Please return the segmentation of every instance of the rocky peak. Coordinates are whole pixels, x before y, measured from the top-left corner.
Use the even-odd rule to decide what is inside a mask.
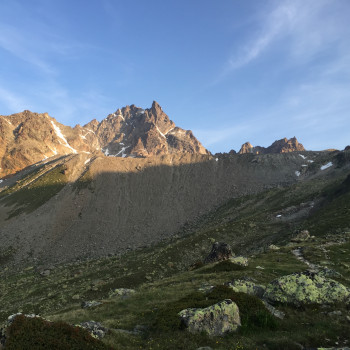
[[[239,152],[239,154],[251,153],[253,152],[253,148],[254,148],[251,144],[250,142],[248,142],[244,143],[241,147],[241,148]]]
[[[300,142],[299,144],[298,140],[294,137],[290,139],[285,138],[275,141],[272,145],[266,148],[259,146],[253,146],[248,142],[242,145],[241,150],[240,148],[239,154],[251,153],[256,154],[260,154],[281,153],[285,153],[299,151],[305,151],[304,147]]]
[[[95,119],[83,126],[77,125],[73,128],[61,124],[46,113],[38,114],[26,110],[22,112],[8,116],[0,116],[0,177],[11,174],[28,166],[54,156],[83,152],[91,154],[102,151],[106,156],[123,157],[149,157],[155,155],[161,155],[179,153],[189,153],[210,154],[193,135],[191,131],[187,131],[175,126],[156,101],[155,100],[150,108],[145,110],[134,105],[127,106],[118,109],[99,122]]]

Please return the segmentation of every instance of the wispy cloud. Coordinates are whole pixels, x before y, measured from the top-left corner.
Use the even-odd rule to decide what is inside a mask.
[[[43,58],[41,57],[40,52],[37,41],[32,38],[28,37],[28,32],[20,31],[13,26],[1,23],[0,26],[0,48],[7,51],[13,55],[17,58],[22,60],[33,65],[41,71],[48,74],[53,74],[55,71],[53,67]]]
[[[252,29],[252,36],[245,45],[236,47],[228,61],[225,71],[227,74],[232,71],[240,68],[259,58],[270,49],[277,45],[283,48],[290,57],[301,60],[309,60],[314,54],[323,50],[326,46],[345,39],[343,31],[346,27],[339,15],[341,11],[338,7],[339,1],[320,0],[307,2],[302,0],[284,0],[272,2],[273,6],[261,13],[260,19],[255,24],[255,35]]]

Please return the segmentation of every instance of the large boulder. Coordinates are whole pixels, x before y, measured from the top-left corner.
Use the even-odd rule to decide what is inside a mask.
[[[183,324],[187,327],[188,331],[192,333],[199,333],[204,332],[211,336],[221,336],[227,333],[236,331],[241,324],[239,309],[237,305],[230,299],[225,300],[206,308],[191,308],[180,311],[179,315]]]
[[[310,304],[314,303],[319,304],[330,304],[340,302],[348,302],[350,299],[350,292],[348,288],[341,284],[331,279],[328,279],[314,272],[308,271],[297,273],[289,275],[283,276],[274,280],[267,285],[264,295],[264,299],[271,302],[279,302],[297,305],[304,304]]]
[[[212,247],[212,249],[209,255],[205,258],[204,262],[205,264],[220,261],[226,260],[232,257],[233,256],[231,248],[229,244],[221,242],[215,242]]]

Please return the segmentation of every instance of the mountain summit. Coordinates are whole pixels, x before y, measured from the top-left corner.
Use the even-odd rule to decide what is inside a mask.
[[[12,174],[28,166],[56,155],[65,155],[73,153],[88,153],[93,154],[103,152],[106,156],[123,157],[149,157],[149,156],[181,153],[204,154],[210,154],[194,136],[190,130],[185,130],[176,126],[163,111],[160,105],[155,100],[150,108],[145,110],[134,105],[124,107],[109,115],[99,123],[96,119],[83,126],[77,125],[73,128],[59,123],[46,113],[40,114],[26,111],[8,116],[0,116],[0,177]]]

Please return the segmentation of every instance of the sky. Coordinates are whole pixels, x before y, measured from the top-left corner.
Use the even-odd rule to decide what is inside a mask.
[[[178,127],[192,130],[197,138],[213,153],[239,149],[243,143],[249,141],[254,145],[267,146],[277,139],[296,137],[308,150],[341,149],[350,144],[350,1],[344,0],[133,0],[0,0],[0,115],[7,115],[28,109],[40,113],[47,112],[58,121],[67,125],[85,124],[94,118],[101,120],[123,106],[134,104],[147,109],[155,99]]]

